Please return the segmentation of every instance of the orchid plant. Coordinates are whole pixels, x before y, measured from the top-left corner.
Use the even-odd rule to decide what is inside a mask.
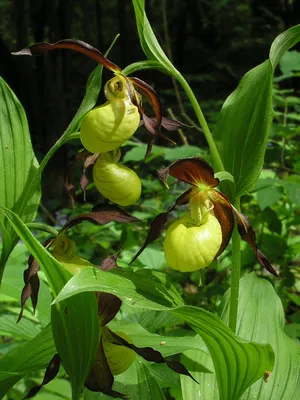
[[[147,60],[132,64],[122,69],[96,48],[80,40],[64,39],[54,43],[37,43],[14,53],[18,56],[30,56],[60,49],[77,51],[95,60],[99,65],[89,78],[85,98],[70,125],[39,165],[32,150],[25,112],[9,87],[1,80],[3,102],[0,134],[3,144],[0,159],[0,166],[5,178],[4,193],[0,198],[0,224],[2,232],[1,274],[20,237],[31,253],[25,273],[18,322],[22,323],[26,315],[27,300],[31,297],[33,312],[39,307],[40,274],[52,292],[51,315],[38,334],[20,347],[18,353],[13,350],[0,360],[0,394],[4,396],[10,388],[29,372],[46,369],[44,380],[29,391],[26,398],[32,397],[56,376],[61,362],[69,377],[72,389],[72,399],[89,398],[91,392],[100,392],[112,398],[137,398],[135,393],[144,393],[142,399],[165,398],[154,372],[153,363],[160,364],[165,368],[161,374],[181,374],[181,391],[187,400],[187,387],[206,399],[235,400],[259,393],[261,399],[269,399],[269,394],[279,390],[285,359],[276,343],[280,342],[277,336],[271,344],[270,338],[248,336],[242,329],[246,314],[242,289],[245,281],[241,280],[241,238],[250,245],[259,264],[278,279],[280,272],[275,260],[269,261],[257,245],[255,229],[241,211],[240,199],[255,183],[262,169],[272,118],[272,80],[275,69],[284,53],[300,40],[300,26],[295,26],[278,36],[272,45],[268,59],[245,75],[237,89],[225,102],[220,114],[215,131],[212,135],[195,95],[188,83],[167,57],[157,41],[146,15],[143,0],[133,0],[139,37]],[[144,191],[137,173],[121,163],[121,148],[143,124],[150,135],[145,158],[149,157],[157,137],[175,145],[165,132],[187,127],[181,122],[163,117],[162,103],[153,88],[141,79],[130,75],[138,70],[154,68],[175,78],[185,91],[209,146],[212,165],[200,157],[184,158],[158,170],[158,176],[168,190],[168,175],[191,186],[151,222],[144,244],[133,258],[133,263],[148,246],[162,235],[170,214],[188,205],[184,214],[168,226],[164,239],[164,252],[167,265],[180,272],[193,272],[207,267],[223,253],[232,240],[231,290],[224,298],[226,312],[220,317],[201,308],[185,305],[169,276],[161,272],[118,265],[118,254],[109,254],[97,266],[79,254],[76,241],[69,237],[70,229],[86,220],[99,227],[111,223],[143,223],[121,207],[135,206]],[[52,235],[42,245],[29,229],[35,218],[40,198],[40,184],[44,168],[59,147],[79,138],[84,148],[70,166],[66,167],[66,188],[75,207],[76,188],[72,176],[76,165],[84,160],[80,188],[85,192],[88,186],[87,169],[93,166],[93,180],[105,203],[69,219],[58,231],[50,227],[45,229]],[[146,341],[141,344],[139,334],[131,335],[125,329],[112,329],[122,319],[121,306],[164,313],[189,325],[198,336],[177,337],[173,348],[164,347],[172,338],[146,332]],[[280,400],[294,399],[292,390],[300,380],[292,374],[285,382],[286,392],[272,397]],[[115,75],[104,86],[105,104],[96,106],[102,83],[102,66]],[[251,285],[276,297],[267,283],[250,274]],[[186,351],[204,353],[192,366],[185,359]],[[144,98],[152,106],[153,116],[146,116],[143,104]],[[295,349],[281,332],[282,346]],[[296,357],[290,352],[289,365],[296,366]],[[281,317],[268,310],[275,320]],[[208,379],[214,392],[208,392]],[[270,380],[266,389],[260,383]],[[8,167],[13,159],[14,168]]]

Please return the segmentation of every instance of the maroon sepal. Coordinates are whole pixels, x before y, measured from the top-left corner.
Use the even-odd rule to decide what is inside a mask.
[[[109,341],[114,344],[124,346],[133,350],[137,354],[142,357],[146,360],[151,362],[160,363],[165,363],[171,369],[177,373],[188,376],[192,379],[197,383],[198,383],[192,376],[189,372],[184,365],[177,361],[171,360],[167,360],[162,356],[160,352],[150,347],[139,348],[132,344],[127,342],[127,341],[116,334],[107,328],[106,331],[107,335],[109,335]]]
[[[104,271],[108,271],[115,268],[118,268],[117,260],[119,256],[121,251],[119,251],[119,252],[112,256],[105,258],[101,263],[99,267],[100,269]]]
[[[195,189],[191,188],[185,192],[177,198],[176,202],[167,209],[167,211],[159,214],[155,217],[150,226],[150,228],[145,241],[143,245],[133,258],[130,263],[131,265],[145,249],[146,247],[160,237],[165,227],[165,225],[168,219],[168,214],[174,210],[178,205],[186,205],[193,194]]]
[[[195,186],[200,184],[204,184],[212,188],[213,188],[219,185],[219,179],[214,177],[214,173],[212,168],[204,159],[197,157],[191,157],[193,158],[181,159],[176,161],[168,167],[168,173],[172,176],[179,180]]]
[[[237,224],[239,233],[242,239],[248,243],[252,248],[256,256],[256,258],[260,265],[272,274],[277,277],[279,277],[279,275],[273,267],[267,258],[258,248],[256,242],[256,235],[251,224],[249,220],[245,215],[241,213],[232,206],[235,215],[237,220]]]
[[[209,199],[213,202],[214,206],[213,210],[216,218],[217,218],[220,224],[222,232],[222,243],[218,252],[216,255],[215,259],[221,254],[222,254],[226,247],[227,247],[231,237],[234,225],[234,216],[233,212],[232,207],[226,196],[220,192],[216,190],[211,190],[209,193]]]
[[[140,93],[146,97],[149,101],[155,113],[157,125],[160,126],[162,121],[162,106],[159,98],[157,94],[153,88],[141,79],[134,77],[127,78],[132,82],[134,86],[138,88]]]
[[[96,294],[98,306],[98,313],[100,326],[102,327],[109,323],[117,314],[119,311],[122,304],[122,302],[119,298],[112,294],[108,293],[101,292],[97,292]]]
[[[110,322],[113,319],[120,309],[122,302],[118,297],[109,293],[97,292],[96,294],[98,305],[98,314],[99,318],[100,326],[104,326]],[[114,255],[103,260],[99,268],[104,271],[108,271],[112,269],[118,268],[117,261],[118,255],[119,257],[120,251]]]
[[[112,387],[114,382],[114,378],[111,372],[105,356],[103,347],[102,338],[102,334],[99,341],[98,348],[94,362],[92,367],[86,380],[85,385],[90,391],[98,392],[102,392],[108,396],[115,398],[127,398],[122,394],[112,390]]]
[[[126,212],[118,206],[114,205],[108,205],[100,204],[93,207],[92,211],[87,213],[80,214],[76,216],[71,219],[63,226],[62,231],[65,231],[78,224],[79,224],[83,221],[88,221],[94,224],[98,224],[103,225],[108,223],[112,221],[124,223],[140,222],[140,220]]]
[[[148,233],[145,241],[143,245],[136,254],[133,258],[130,263],[131,264],[135,261],[148,245],[160,237],[164,229],[164,227],[168,219],[168,212],[164,212],[156,216],[152,222]]]
[[[67,167],[64,173],[64,184],[71,201],[72,205],[72,207],[75,207],[76,201],[76,194],[75,196],[76,191],[76,187],[73,182],[74,180],[74,174],[76,166],[81,162],[83,158],[87,157],[90,153],[87,151],[83,151],[77,155],[75,161],[67,166]]]
[[[94,165],[99,157],[99,154],[97,153],[90,155],[85,159],[83,168],[82,175],[80,181],[80,185],[82,190],[84,194],[84,201],[85,199],[85,193],[89,182],[87,176],[86,177],[86,172],[89,167]]]
[[[84,54],[93,59],[108,69],[114,72],[121,71],[121,68],[107,59],[99,50],[88,44],[80,40],[64,39],[52,44],[43,42],[34,44],[23,49],[17,52],[11,53],[14,55],[28,55],[30,56],[42,53],[51,51],[57,49],[70,49]]]
[[[21,320],[25,308],[26,302],[30,296],[34,312],[36,308],[38,300],[38,295],[40,284],[38,274],[39,269],[39,264],[31,254],[28,260],[28,268],[24,272],[24,281],[25,285],[23,288],[21,295],[21,309],[17,320],[17,324]],[[55,238],[48,238],[43,244],[44,247],[48,247],[52,243]]]
[[[170,139],[161,132],[158,124],[156,120],[147,116],[144,113],[142,117],[143,118],[143,122],[145,127],[152,136],[154,136],[154,138],[159,137],[169,142],[174,145],[177,144],[172,140]]]
[[[29,392],[24,399],[28,399],[34,396],[39,392],[42,387],[43,386],[47,384],[55,378],[59,371],[60,363],[60,359],[58,354],[55,354],[54,356],[49,363],[44,376],[43,382],[39,385],[32,388]]]
[[[177,120],[164,117],[162,117],[162,120],[161,125],[165,130],[170,131],[174,131],[181,128],[190,128],[194,127],[191,125],[187,125]],[[144,123],[141,119],[140,126],[144,125]],[[151,117],[150,118],[151,120],[155,120],[155,118]]]

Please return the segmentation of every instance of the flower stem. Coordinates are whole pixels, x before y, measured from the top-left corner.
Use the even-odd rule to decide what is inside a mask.
[[[232,263],[231,286],[230,304],[229,319],[229,326],[231,330],[235,333],[236,332],[237,318],[238,309],[239,291],[239,287],[241,264],[241,239],[237,227],[236,222],[235,224],[232,236]],[[237,197],[234,204],[237,210],[240,211],[240,197]]]
[[[182,75],[178,74],[176,77],[178,81],[181,85],[185,91],[187,95],[194,110],[200,125],[202,129],[210,149],[211,156],[214,161],[215,167],[215,172],[225,171],[225,169],[222,161],[217,147],[206,121],[200,106],[191,88],[188,83]]]

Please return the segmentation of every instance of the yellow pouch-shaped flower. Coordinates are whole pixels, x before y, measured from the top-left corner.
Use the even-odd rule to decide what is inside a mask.
[[[89,261],[80,257],[75,255],[76,249],[76,245],[74,241],[70,239],[66,236],[60,233],[56,238],[54,242],[53,255],[67,270],[73,274],[75,274],[84,268],[94,266]]]
[[[80,136],[83,146],[89,151],[93,153],[104,153],[115,149],[119,147],[134,134],[138,127],[140,122],[140,115],[136,106],[131,101],[128,91],[128,83],[123,76],[117,76],[110,80],[105,86],[105,95],[108,100],[105,104],[95,108],[88,113],[84,119],[81,128]]]
[[[207,212],[201,226],[196,226],[189,213],[173,223],[168,229],[164,243],[164,251],[166,260],[171,268],[184,272],[199,270],[209,265],[214,259],[222,243],[222,233],[220,224],[215,216]]]
[[[121,156],[119,150],[115,155],[108,153],[100,155],[93,168],[93,178],[96,186],[100,193],[114,203],[123,206],[133,205],[140,197],[141,193],[141,181],[135,172],[131,169],[117,162]]]
[[[106,339],[105,333],[103,333],[103,350],[111,372],[114,376],[122,373],[127,370],[136,359],[136,353],[132,350],[124,346],[115,344],[110,341]],[[126,333],[122,332],[116,332],[114,333],[131,344],[133,342],[130,338]]]

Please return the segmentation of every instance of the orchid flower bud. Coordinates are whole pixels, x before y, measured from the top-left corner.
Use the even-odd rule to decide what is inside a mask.
[[[94,266],[89,261],[82,258],[76,255],[76,245],[74,241],[70,239],[64,234],[59,234],[56,238],[54,242],[54,247],[52,253],[53,255],[63,266],[65,268],[74,275],[75,274],[84,268]]]
[[[105,331],[103,334],[103,348],[107,362],[109,366],[110,370],[113,375],[117,375],[122,373],[127,370],[136,359],[136,353],[132,350],[124,346],[115,344],[110,341],[106,338]],[[131,345],[132,341],[126,333],[122,332],[114,332],[119,336],[127,341]]]
[[[84,119],[81,128],[80,137],[83,145],[87,150],[93,153],[104,153],[115,149],[119,147],[134,134],[138,127],[140,122],[140,117],[138,109],[132,102],[128,90],[130,84],[125,77],[118,75],[107,82],[104,89],[105,95],[108,101],[104,104],[91,110]]]
[[[120,153],[119,150],[114,152],[101,154],[95,164],[93,170],[93,177],[95,185],[101,194],[112,202],[122,206],[127,206],[136,203],[141,194],[141,181],[135,172],[131,169],[119,163]]]
[[[190,213],[185,215],[178,220],[171,224],[167,231],[166,237],[164,243],[164,251],[166,260],[170,267],[176,270],[183,272],[194,271],[199,270],[207,266],[213,261],[219,250],[222,243],[222,234],[221,225],[213,213],[213,205],[197,196],[190,200]]]

